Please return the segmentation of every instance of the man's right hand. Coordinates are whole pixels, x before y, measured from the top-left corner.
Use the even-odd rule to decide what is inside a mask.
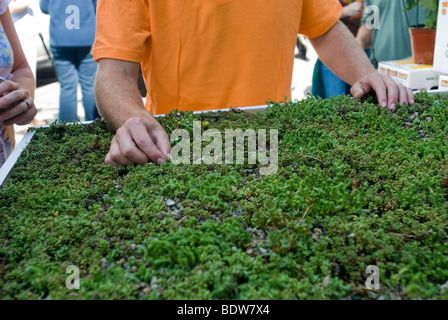
[[[121,165],[126,166],[137,164],[143,164],[151,161],[159,165],[165,162],[171,149],[168,135],[160,124],[155,119],[141,118],[134,117],[127,120],[122,127],[117,130],[116,135],[112,140],[109,152],[106,157],[105,163],[117,167]]]
[[[117,129],[116,134],[111,143],[110,149],[104,163],[117,167],[121,165],[126,166],[137,164],[143,164],[151,161],[159,165],[165,162],[171,148],[167,133],[159,123],[145,108],[138,89],[138,74],[141,64],[134,62],[106,58],[100,59],[96,78],[95,89],[98,109],[101,115],[112,128]]]

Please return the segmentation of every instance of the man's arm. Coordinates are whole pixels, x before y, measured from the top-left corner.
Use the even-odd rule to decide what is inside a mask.
[[[366,49],[370,47],[372,43],[373,29],[369,29],[366,25],[362,25],[359,29],[356,38],[358,42],[363,49]]]
[[[112,143],[105,162],[114,166],[140,164],[152,161],[158,164],[164,163],[171,149],[168,136],[164,129],[150,113],[145,110],[138,88],[138,79],[139,63],[110,59],[100,59],[96,80],[95,91],[99,112],[114,129],[118,129]]]
[[[343,80],[353,86],[351,92],[355,98],[360,99],[373,89],[376,93],[379,103],[383,108],[387,107],[393,111],[398,103],[414,104],[414,96],[411,90],[395,83],[389,76],[379,74],[371,64],[365,53],[348,29],[339,21],[335,26],[322,36],[310,40],[323,63],[328,66],[331,70]]]

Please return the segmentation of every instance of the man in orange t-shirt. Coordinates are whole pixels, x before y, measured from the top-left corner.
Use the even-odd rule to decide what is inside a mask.
[[[98,0],[97,33],[93,56],[99,63],[96,85],[96,95],[100,114],[117,130],[105,162],[114,166],[148,162],[163,163],[171,150],[168,135],[152,115],[167,113],[171,110],[207,110],[258,105],[265,104],[267,100],[282,101],[290,95],[295,44],[298,32],[308,37],[322,60],[327,65],[341,78],[353,86],[352,94],[359,99],[372,89],[376,91],[381,106],[394,109],[397,102],[413,103],[413,94],[409,89],[395,84],[391,79],[376,72],[352,35],[343,24],[338,22],[342,8],[338,0],[210,0],[204,1],[182,0]],[[139,94],[137,77],[141,63],[148,93],[145,107]]]

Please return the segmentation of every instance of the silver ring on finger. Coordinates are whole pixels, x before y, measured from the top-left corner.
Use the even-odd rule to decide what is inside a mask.
[[[27,110],[28,112],[31,108],[31,104],[25,99],[26,100],[21,101],[27,105]]]

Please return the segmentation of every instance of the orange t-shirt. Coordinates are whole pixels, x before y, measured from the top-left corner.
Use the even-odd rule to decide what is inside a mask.
[[[282,101],[290,95],[296,38],[299,32],[313,39],[327,32],[338,20],[342,9],[339,0],[99,0],[97,14],[97,30],[94,51],[94,59],[110,58],[141,63],[148,92],[146,107],[152,114],[163,114],[175,109],[182,111],[208,110],[264,104],[268,101]]]

